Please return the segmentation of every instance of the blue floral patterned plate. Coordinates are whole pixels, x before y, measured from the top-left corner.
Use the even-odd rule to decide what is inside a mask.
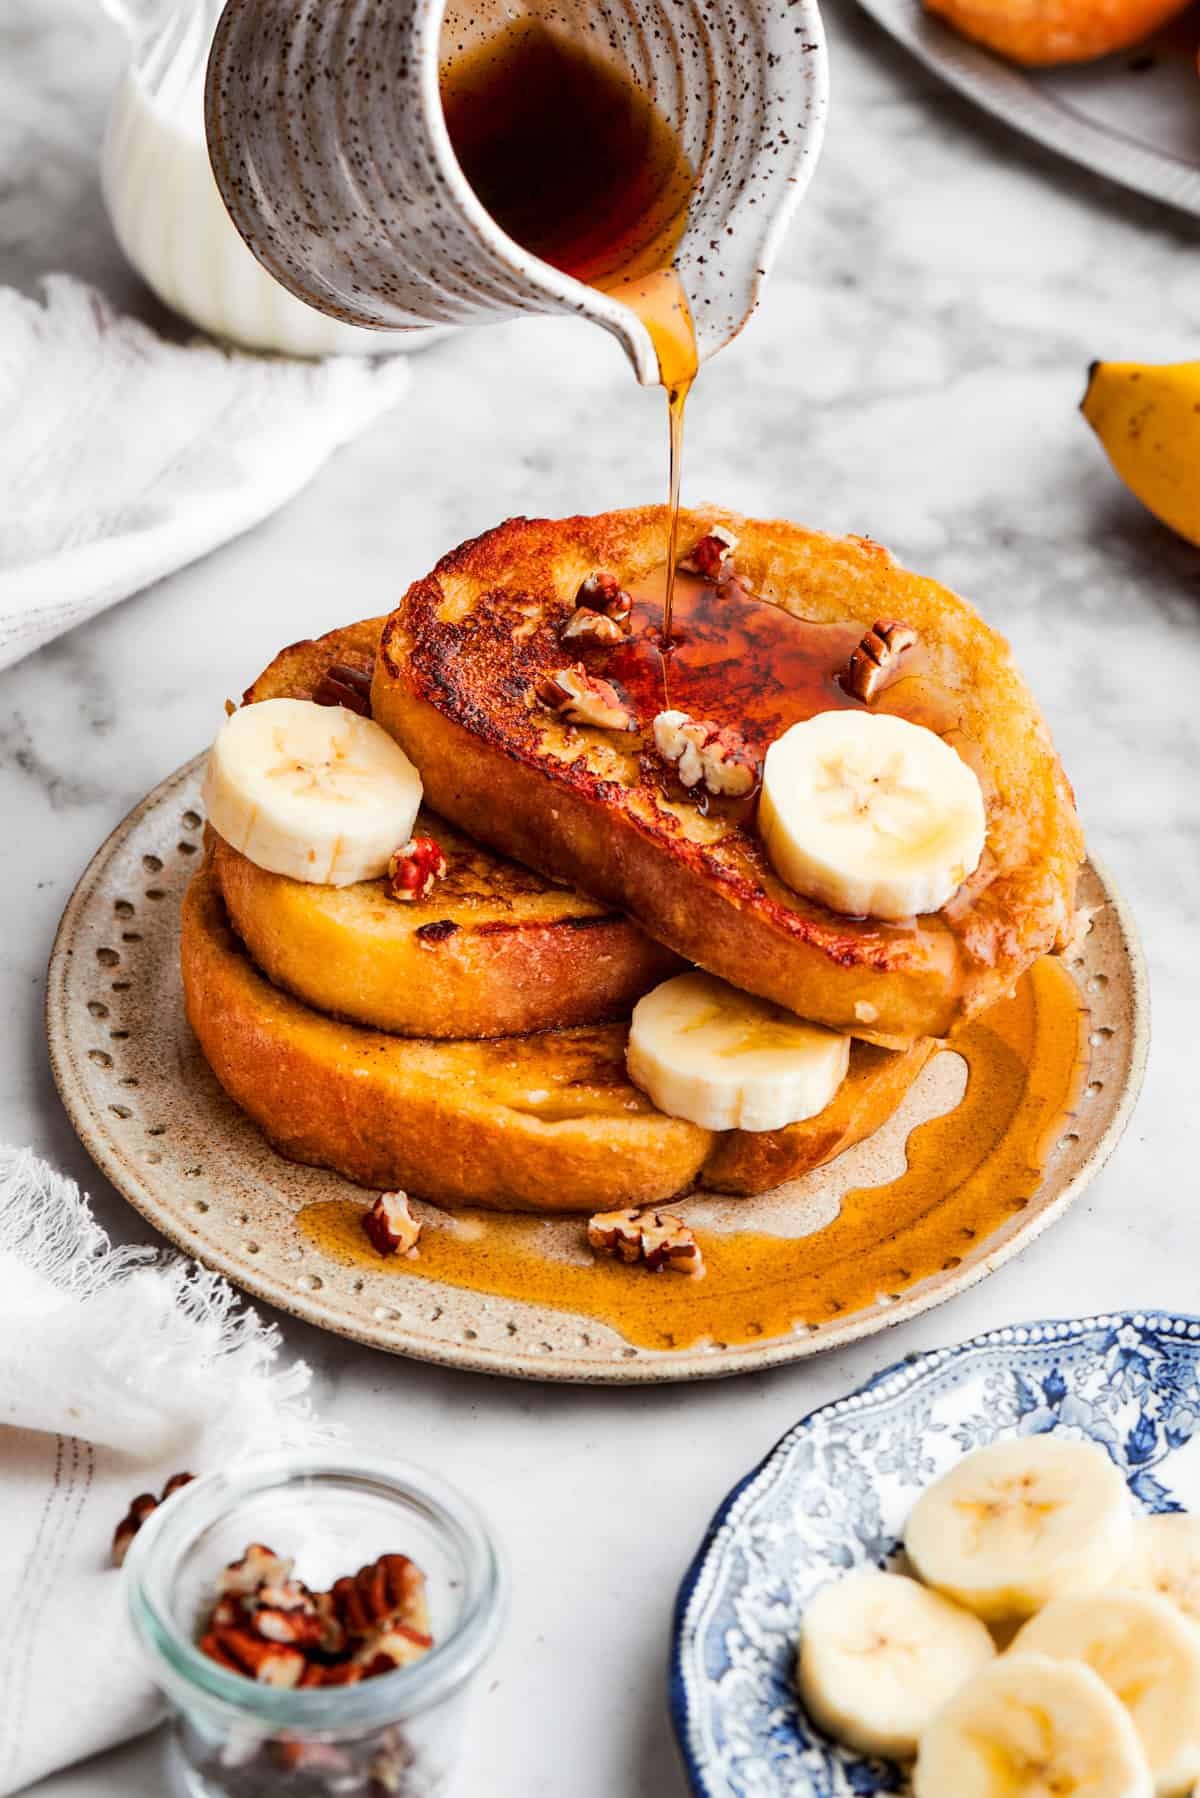
[[[801,1616],[813,1593],[831,1577],[856,1566],[886,1563],[896,1552],[905,1521],[918,1494],[963,1452],[1003,1436],[1051,1432],[1096,1440],[1123,1471],[1136,1502],[1153,1512],[1181,1508],[1164,1479],[1164,1464],[1200,1429],[1200,1319],[1138,1312],[1010,1327],[894,1365],[852,1395],[818,1410],[798,1424],[724,1502],[682,1584],[676,1608],[671,1673],[671,1714],[693,1791],[702,1798],[851,1798],[908,1791],[907,1775],[894,1764],[865,1758],[831,1744],[805,1717],[793,1689],[792,1670]]]

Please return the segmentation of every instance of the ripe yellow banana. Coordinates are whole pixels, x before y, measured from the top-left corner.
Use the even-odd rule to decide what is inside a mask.
[[[1200,361],[1158,365],[1098,361],[1092,364],[1082,409],[1123,482],[1163,522],[1192,543],[1200,543]]]

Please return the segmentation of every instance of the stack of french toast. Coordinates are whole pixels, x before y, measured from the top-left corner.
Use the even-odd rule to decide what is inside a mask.
[[[1083,842],[1071,794],[1042,719],[1004,644],[960,598],[899,568],[882,547],[712,510],[683,513],[671,635],[663,638],[667,514],[658,507],[557,521],[514,519],[448,555],[391,614],[286,648],[248,690],[213,744],[205,785],[209,850],[185,901],[181,963],[189,1019],[218,1080],[282,1154],[380,1190],[402,1189],[441,1205],[568,1213],[654,1206],[697,1187],[753,1195],[805,1173],[881,1127],[938,1044],[1008,992],[1033,959],[1069,941]]]

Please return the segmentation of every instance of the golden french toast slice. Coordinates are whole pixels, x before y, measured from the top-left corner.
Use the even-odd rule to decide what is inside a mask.
[[[439,844],[447,869],[426,897],[397,902],[382,879],[333,888],[266,871],[214,836],[213,868],[231,920],[255,960],[273,981],[323,1011],[404,1035],[455,1038],[498,1036],[622,1017],[644,992],[678,968],[676,957],[611,908],[501,857],[422,807],[415,830]],[[373,665],[383,620],[374,618],[285,648],[246,692],[244,703],[279,698],[312,698],[367,709]]]
[[[630,1082],[625,1067],[626,1025],[600,1024],[490,1040],[451,1041],[395,1036],[322,1015],[264,977],[229,926],[210,857],[196,874],[184,900],[181,936],[181,967],[187,1017],[218,1082],[283,1155],[307,1164],[329,1168],[368,1188],[402,1189],[444,1205],[552,1213],[577,1213],[661,1201],[699,1185],[734,1194],[759,1193],[822,1164],[879,1128],[899,1105],[935,1046],[925,1041],[902,1054],[854,1043],[848,1074],[830,1104],[814,1118],[774,1132],[717,1132],[663,1114]]]
[[[1011,989],[1024,968],[1069,937],[1083,840],[1071,793],[1044,722],[1004,643],[961,598],[899,567],[881,545],[854,537],[838,540],[783,522],[758,522],[712,508],[681,515],[681,545],[686,553],[720,530],[736,547],[700,553],[713,578],[680,578],[674,647],[665,661],[659,652],[667,512],[657,507],[557,521],[513,519],[453,552],[411,587],[385,625],[372,688],[373,713],[420,768],[429,804],[482,842],[628,911],[654,938],[701,966],[810,1020],[883,1043],[946,1035]],[[786,728],[823,711],[865,706],[933,729],[978,776],[986,811],[986,845],[978,867],[940,912],[891,923],[839,914],[792,891],[772,870],[756,827],[756,793],[733,779],[726,794],[686,787],[655,745],[653,718],[666,708],[715,724],[752,770]],[[585,591],[582,608],[595,616],[614,587],[632,596],[632,613],[614,629],[579,619],[581,585],[594,574],[614,577]],[[891,666],[877,623],[904,649]]]

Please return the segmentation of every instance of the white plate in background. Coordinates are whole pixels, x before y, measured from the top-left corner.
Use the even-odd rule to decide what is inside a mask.
[[[1003,122],[1091,171],[1194,216],[1200,216],[1200,74],[1197,69],[1200,23],[1191,13],[1140,47],[1089,64],[1037,70],[1020,68],[973,44],[924,11],[921,0],[859,0],[864,10],[927,68]]]

